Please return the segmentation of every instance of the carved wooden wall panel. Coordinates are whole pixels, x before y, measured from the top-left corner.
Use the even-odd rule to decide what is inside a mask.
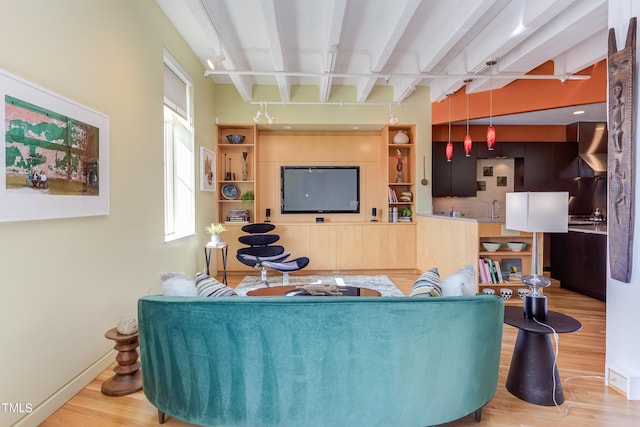
[[[634,156],[635,136],[634,117],[635,103],[634,96],[636,49],[636,35],[637,17],[630,20],[624,49],[618,51],[614,29],[609,29],[608,56],[608,118],[609,130],[608,153],[608,212],[609,258],[610,270],[612,278],[626,283],[630,282],[632,266],[634,219]]]

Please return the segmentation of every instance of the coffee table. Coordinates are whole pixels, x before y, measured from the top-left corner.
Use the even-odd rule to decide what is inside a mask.
[[[298,285],[288,285],[286,286],[274,286],[255,289],[247,292],[247,296],[283,296],[288,292],[295,289]],[[343,296],[357,296],[361,297],[370,296],[381,296],[381,293],[375,290],[371,289],[353,286],[338,286],[339,290],[343,293]]]

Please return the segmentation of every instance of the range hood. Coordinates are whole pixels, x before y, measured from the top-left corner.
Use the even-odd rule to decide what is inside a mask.
[[[590,177],[602,175],[606,175],[607,171],[608,147],[608,139],[607,124],[604,122],[578,122],[567,126],[567,141],[578,141],[578,152],[580,160],[579,171],[580,177]]]

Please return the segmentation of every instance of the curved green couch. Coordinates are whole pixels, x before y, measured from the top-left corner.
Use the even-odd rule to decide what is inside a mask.
[[[209,298],[146,296],[138,301],[140,349],[144,392],[149,401],[158,408],[161,423],[165,413],[193,424],[221,427],[281,426],[286,427],[372,426],[415,427],[445,423],[479,411],[496,393],[501,344],[504,302],[496,296],[478,295],[466,297],[419,298],[387,297],[253,297]]]

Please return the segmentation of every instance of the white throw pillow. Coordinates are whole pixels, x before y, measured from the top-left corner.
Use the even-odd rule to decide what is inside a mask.
[[[177,272],[172,272],[168,273],[161,273],[161,286],[164,296],[196,296],[198,295],[194,280],[190,279],[185,273]]]
[[[476,277],[472,265],[468,265],[442,280],[441,284],[442,292],[442,296],[451,296],[476,295]]]

